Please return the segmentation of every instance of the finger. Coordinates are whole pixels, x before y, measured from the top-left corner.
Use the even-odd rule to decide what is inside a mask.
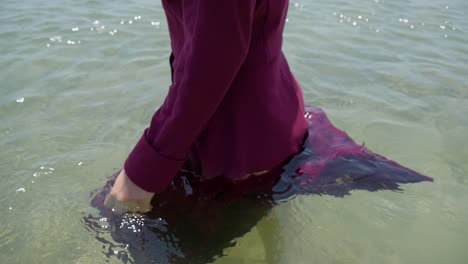
[[[151,205],[148,201],[144,200],[137,200],[139,201],[134,201],[136,202],[135,207],[136,212],[145,213],[146,213],[152,210],[152,206]]]
[[[125,207],[127,212],[134,213],[145,213],[151,211],[152,208],[150,204],[143,200],[131,200],[133,201],[129,201],[125,202]]]
[[[111,209],[116,213],[144,213],[148,212],[152,210],[152,207],[149,200],[148,199],[140,200],[120,201],[116,199],[113,195],[109,194],[108,194],[105,199],[104,204],[107,208]]]
[[[126,204],[125,206],[125,202],[121,202],[116,199],[112,194],[108,194],[105,199],[104,204],[107,208],[111,209],[114,213],[124,213],[128,211]]]
[[[111,194],[107,194],[104,201],[104,206],[109,209],[112,209],[114,205],[114,199],[112,195]]]

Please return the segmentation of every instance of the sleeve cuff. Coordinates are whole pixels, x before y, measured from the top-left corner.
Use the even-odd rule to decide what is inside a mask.
[[[146,191],[156,193],[164,191],[170,184],[172,180],[176,175],[182,166],[185,160],[173,159],[163,156],[153,148],[146,138],[146,131],[145,131],[125,162],[124,167],[126,173],[129,179],[135,184]]]

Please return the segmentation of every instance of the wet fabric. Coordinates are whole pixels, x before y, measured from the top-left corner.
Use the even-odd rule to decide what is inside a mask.
[[[269,211],[273,206],[299,195],[329,195],[337,197],[344,197],[351,194],[353,190],[363,190],[372,191],[387,190],[400,191],[402,184],[433,180],[369,150],[365,146],[357,144],[344,132],[334,127],[322,110],[315,107],[306,107],[305,116],[309,124],[307,138],[300,153],[295,155],[284,164],[261,176],[252,176],[245,180],[234,182],[222,177],[201,181],[199,176],[189,170],[182,169],[164,192],[156,195],[152,202],[153,210],[148,214],[141,216],[118,215],[103,206],[104,198],[110,190],[117,173],[93,197],[91,204],[100,211],[99,217],[89,216],[84,218],[85,226],[96,233],[96,237],[109,246],[107,254],[112,255],[117,243],[124,246],[130,255],[118,256],[125,261],[140,263],[206,263],[221,255],[224,249],[235,244],[235,239],[250,231]],[[106,218],[114,242],[103,238],[98,219]]]

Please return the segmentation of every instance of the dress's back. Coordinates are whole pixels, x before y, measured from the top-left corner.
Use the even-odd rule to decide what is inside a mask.
[[[130,179],[145,190],[156,192],[162,191],[170,182],[187,159],[191,160],[205,179],[220,176],[236,180],[250,173],[270,169],[280,164],[299,151],[307,129],[307,122],[304,116],[304,104],[301,89],[292,74],[282,51],[282,38],[289,0],[162,0],[170,32],[172,52],[171,61],[173,82],[165,102],[154,115],[150,126],[126,161],[125,168]]]

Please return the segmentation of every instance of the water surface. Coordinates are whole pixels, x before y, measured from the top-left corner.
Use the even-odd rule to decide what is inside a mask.
[[[367,147],[419,172],[434,177],[435,183],[405,185],[403,193],[356,191],[345,198],[322,196],[302,196],[274,208],[248,233],[238,238],[234,247],[225,249],[226,256],[216,259],[219,263],[466,263],[468,238],[468,90],[468,35],[468,2],[459,0],[436,1],[402,0],[316,1],[291,1],[285,34],[284,51],[303,89],[306,102],[323,108],[335,124],[346,131],[358,142],[364,142]],[[167,26],[160,2],[143,0],[103,2],[99,1],[71,1],[3,0],[0,4],[0,172],[2,179],[0,201],[0,263],[121,263],[127,253],[124,245],[103,244],[95,238],[96,234],[84,228],[82,218],[97,213],[90,205],[90,192],[100,187],[119,168],[165,96],[170,83],[168,59],[170,51]],[[102,235],[112,241],[103,221]]]

